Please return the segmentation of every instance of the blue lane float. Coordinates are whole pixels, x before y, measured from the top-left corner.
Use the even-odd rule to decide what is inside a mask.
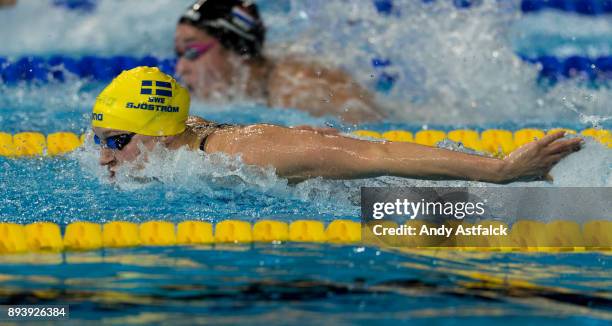
[[[147,56],[140,58],[125,56],[102,57],[92,56],[86,56],[79,58],[61,56],[41,57],[29,56],[11,60],[0,56],[0,78],[4,84],[14,84],[22,81],[33,82],[65,81],[71,75],[85,79],[91,79],[99,81],[110,81],[122,71],[139,66],[151,66],[158,67],[166,73],[173,75],[176,62],[175,58],[162,59],[151,56]],[[578,56],[573,56],[563,59],[550,56],[543,56],[535,58],[521,57],[525,61],[540,65],[540,76],[556,80],[562,78],[587,77],[592,80],[604,80],[612,79],[612,56],[593,58]],[[371,67],[376,72],[377,80],[377,89],[384,92],[390,90],[399,77],[388,69],[393,67],[392,61],[386,58],[376,57],[371,60]]]
[[[43,82],[56,81],[63,82],[71,75],[79,78],[96,80],[101,81],[110,81],[122,71],[126,70],[139,66],[154,66],[169,74],[174,74],[174,67],[176,63],[176,59],[172,58],[166,59],[159,59],[151,56],[147,56],[140,58],[125,56],[102,57],[92,56],[86,56],[79,58],[61,56],[41,57],[29,56],[11,60],[0,57],[0,78],[4,84],[14,84],[22,81],[31,82]]]
[[[543,79],[553,83],[563,79],[580,78],[598,82],[606,82],[612,79],[612,56],[593,58],[578,56],[572,56],[565,58],[559,58],[551,56],[543,56],[534,58],[521,56],[521,59],[527,62],[538,65],[539,73],[539,79]],[[376,90],[383,93],[389,92],[394,86],[400,76],[392,72],[393,63],[389,59],[377,57],[371,60],[371,65],[376,73]]]
[[[392,0],[374,0],[373,2],[379,14],[388,15],[392,13],[394,9],[394,8]]]
[[[389,93],[394,86],[396,81],[399,77],[396,73],[389,72],[387,68],[392,67],[392,63],[390,59],[376,57],[371,60],[371,65],[374,70],[376,74],[376,83],[375,87],[378,92],[383,93]]]
[[[373,0],[373,3],[378,13],[384,15],[399,14],[399,10],[394,4],[394,0]],[[452,0],[455,7],[460,9],[464,9],[472,7],[472,6],[480,4],[483,0]],[[421,0],[422,2],[427,3],[433,3],[438,0]]]
[[[64,8],[68,10],[84,12],[90,12],[94,11],[97,7],[98,1],[96,0],[53,0],[52,3],[55,6]]]
[[[521,0],[521,10],[524,12],[534,12],[542,10],[553,9],[577,13],[587,15],[599,15],[612,13],[612,0]],[[52,4],[57,7],[65,8],[66,10],[77,11],[88,13],[95,11],[99,1],[97,0],[53,0]],[[372,0],[378,12],[385,15],[389,15],[397,11],[392,0]],[[483,0],[452,0],[455,7],[462,9],[471,7],[480,4]],[[426,3],[446,0],[421,0]]]
[[[543,10],[552,9],[570,12],[574,12],[585,15],[595,15],[612,14],[612,0],[522,0],[521,5],[521,10],[526,13],[531,12],[535,12]]]
[[[526,13],[544,10],[559,10],[567,12],[573,12],[585,15],[597,15],[612,14],[612,0],[521,0],[521,11]],[[394,4],[394,0],[373,0],[375,7],[380,14],[385,15],[389,15],[393,13],[400,13]],[[452,0],[455,7],[461,9],[466,9],[481,4],[483,0]],[[449,1],[447,0],[420,0],[425,3],[432,3],[438,1]],[[497,0],[500,1],[508,1],[506,0]]]
[[[563,77],[567,78],[582,77],[587,77],[590,79],[598,79],[600,80],[612,78],[612,56],[591,59],[586,57],[577,56],[573,56],[563,59],[550,56],[544,56],[536,58],[522,58],[531,63],[540,64],[540,75],[543,77],[556,78]]]

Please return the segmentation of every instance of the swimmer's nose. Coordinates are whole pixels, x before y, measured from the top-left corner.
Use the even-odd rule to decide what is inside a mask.
[[[101,147],[100,152],[99,164],[102,165],[102,166],[111,164],[114,160],[114,155],[113,151],[107,148],[102,148]]]

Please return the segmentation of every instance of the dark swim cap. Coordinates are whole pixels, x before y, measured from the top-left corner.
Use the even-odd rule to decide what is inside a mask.
[[[262,49],[265,38],[265,28],[261,19],[257,6],[249,0],[199,0],[190,7],[180,18],[179,23],[186,23],[203,30],[220,41],[223,46],[241,55],[249,57],[260,57],[262,53]]]

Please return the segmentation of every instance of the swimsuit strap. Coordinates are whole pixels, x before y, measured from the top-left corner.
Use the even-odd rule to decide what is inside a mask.
[[[204,152],[206,152],[205,150],[208,138],[212,134],[218,130],[233,126],[235,125],[229,124],[219,124],[215,123],[208,128],[210,128],[210,132],[203,136],[203,137],[200,143],[199,149]]]
[[[222,124],[206,120],[196,116],[192,116],[187,119],[186,124],[201,140],[200,141],[199,149],[205,152],[207,141],[210,135],[218,130],[234,126],[235,125],[229,124]]]
[[[199,148],[201,151],[205,152],[206,140],[207,142],[208,136],[207,136],[205,137],[201,140],[201,142]]]

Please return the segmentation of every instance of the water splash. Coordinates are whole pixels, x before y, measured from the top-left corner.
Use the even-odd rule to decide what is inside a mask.
[[[537,123],[553,126],[570,122],[591,126],[606,126],[610,120],[612,90],[605,87],[589,88],[579,80],[561,82],[548,89],[537,87],[538,67],[520,61],[513,52],[507,34],[512,25],[524,18],[512,4],[501,7],[489,1],[469,10],[458,10],[445,1],[424,4],[419,1],[395,1],[400,15],[381,16],[369,3],[339,0],[293,1],[280,9],[265,11],[264,16],[270,28],[269,53],[274,56],[293,54],[340,66],[353,74],[358,81],[373,88],[376,71],[370,64],[374,56],[389,59],[392,63],[387,72],[400,76],[389,94],[379,94],[380,101],[404,124],[487,125],[514,122],[520,126]],[[112,184],[106,177],[107,172],[98,165],[96,151],[89,137],[84,149],[70,155],[68,160],[12,160],[1,158],[0,184],[8,195],[0,204],[2,217],[45,218],[52,216],[69,219],[160,218],[171,220],[177,216],[201,218],[319,217],[323,219],[358,215],[359,186],[477,186],[486,184],[473,182],[413,180],[389,177],[361,180],[337,181],[313,179],[292,186],[269,170],[245,166],[239,159],[181,151],[169,154],[161,150],[154,152],[142,170],[134,172],[127,166],[121,169],[118,180]],[[0,37],[6,41],[0,55],[17,55],[63,53],[76,56],[87,54],[111,55],[130,53],[137,55],[152,54],[162,57],[172,56],[172,35],[176,18],[186,5],[160,1],[126,3],[109,0],[100,2],[99,10],[89,15],[79,15],[52,8],[47,15],[40,15],[41,4],[20,0],[16,8],[0,11],[0,17],[8,28],[0,30]],[[103,86],[86,80],[70,80],[64,84],[0,86],[0,130],[11,132],[30,130],[49,132],[64,130],[82,132],[88,124],[88,116],[96,96]],[[567,158],[552,170],[555,182],[516,183],[509,186],[611,186],[612,152],[589,139],[583,150]],[[294,125],[336,123],[328,117],[315,118],[293,110],[275,110],[245,101],[217,104],[194,101],[192,112],[217,121],[243,123],[266,122]],[[37,20],[40,32],[33,33],[28,22]],[[389,122],[373,126],[381,130],[391,129]],[[151,16],[159,23],[148,29]]]
[[[115,182],[109,183],[107,173],[97,163],[97,153],[92,144],[86,144],[84,149],[73,154],[73,158],[80,162],[85,173],[93,173],[103,184],[112,184],[118,191],[139,192],[149,192],[159,184],[170,191],[181,191],[204,196],[212,201],[248,193],[261,198],[273,198],[278,201],[298,201],[313,205],[323,212],[337,211],[345,213],[353,212],[359,204],[360,186],[492,186],[487,183],[464,181],[437,181],[390,177],[385,177],[357,180],[327,180],[320,178],[315,178],[293,185],[283,178],[277,177],[273,168],[261,168],[244,164],[239,157],[230,157],[223,154],[210,154],[184,149],[173,151],[158,147],[146,154],[146,159],[122,166],[118,171]],[[609,186],[611,181],[612,152],[597,142],[588,139],[583,150],[568,157],[558,164],[551,172],[555,182],[517,182],[508,186],[530,186],[547,187],[570,186]],[[470,151],[455,143],[447,142],[443,146],[466,152]]]
[[[610,116],[610,107],[605,105],[612,100],[612,92],[609,88],[589,89],[582,83],[574,81],[561,82],[550,89],[538,86],[539,67],[522,61],[514,52],[510,33],[513,27],[524,19],[514,1],[505,1],[505,5],[489,1],[468,10],[458,10],[448,1],[425,3],[418,1],[393,1],[399,15],[381,16],[372,6],[342,1],[319,1],[315,4],[292,1],[288,17],[279,14],[271,21],[287,29],[293,25],[304,26],[303,21],[310,22],[300,35],[291,34],[285,45],[275,48],[277,56],[286,53],[305,54],[347,69],[362,83],[373,88],[376,81],[371,78],[378,73],[374,67],[370,69],[372,57],[380,57],[390,61],[392,65],[385,72],[398,77],[390,94],[377,96],[384,104],[403,121],[457,125],[468,124],[485,124],[501,121],[543,123],[554,121],[576,121],[576,116],[562,104],[559,97],[576,98],[589,94],[600,102],[582,103],[584,114]]]
[[[573,102],[586,116],[601,116],[600,121],[609,121],[612,90],[606,87],[593,89],[581,82],[563,81],[550,88],[538,86],[538,66],[522,62],[514,52],[517,43],[530,41],[530,34],[524,32],[526,28],[536,30],[559,26],[549,19],[535,20],[534,16],[524,17],[518,7],[519,1],[485,1],[467,10],[459,10],[449,1],[426,2],[407,0],[395,0],[392,15],[381,15],[371,2],[285,0],[280,2],[260,1],[269,32],[267,52],[277,57],[290,55],[342,67],[348,71],[362,84],[375,89],[380,68],[372,68],[372,58],[388,59],[391,63],[383,72],[396,77],[395,85],[387,94],[378,93],[378,99],[394,117],[392,121],[402,121],[417,124],[488,125],[501,122],[543,124],[572,122],[583,123],[564,102]],[[0,37],[7,40],[0,55],[16,56],[39,53],[43,54],[60,53],[77,56],[86,54],[107,55],[128,54],[139,56],[151,54],[161,57],[173,56],[172,41],[176,19],[191,1],[175,2],[154,1],[126,3],[114,0],[105,0],[92,14],[81,14],[50,7],[47,15],[39,16],[40,8],[51,5],[21,2],[13,9],[0,11],[0,16],[9,28],[0,31]],[[197,109],[203,113],[213,112],[217,104],[203,104]],[[41,33],[33,33],[27,22],[35,19],[39,23]],[[605,23],[599,22],[593,31],[605,36]],[[290,118],[297,123],[310,123],[312,118]],[[580,99],[586,94],[598,101],[585,101]],[[228,116],[240,113],[240,108],[228,111]],[[558,42],[575,42],[566,37]],[[516,26],[523,26],[519,34]]]
[[[5,194],[0,200],[0,220],[27,223],[37,220],[47,220],[64,223],[80,220],[88,220],[100,223],[112,220],[144,221],[154,219],[173,221],[192,219],[215,221],[231,218],[253,221],[263,218],[273,218],[291,220],[299,218],[312,218],[327,221],[337,218],[357,218],[359,213],[360,186],[474,186],[492,186],[485,183],[458,181],[436,181],[383,177],[359,180],[328,180],[317,178],[294,185],[274,175],[272,170],[246,166],[237,159],[186,151],[169,152],[159,149],[153,151],[143,169],[134,171],[126,166],[120,171],[117,181],[110,182],[106,169],[98,165],[98,152],[91,139],[87,136],[85,146],[65,157],[26,159],[13,159],[0,157],[0,186]],[[612,186],[612,151],[588,138],[584,149],[564,159],[552,171],[554,183],[543,182],[515,183],[499,187],[533,186],[538,187],[581,186]]]
[[[574,112],[578,115],[579,121],[583,124],[591,127],[600,129],[605,121],[611,120],[612,116],[593,115],[584,113],[586,110],[584,105],[578,104],[580,102],[575,98],[569,99],[566,97],[562,97],[563,105],[568,109]],[[592,97],[590,94],[584,96],[582,101],[592,102]]]

